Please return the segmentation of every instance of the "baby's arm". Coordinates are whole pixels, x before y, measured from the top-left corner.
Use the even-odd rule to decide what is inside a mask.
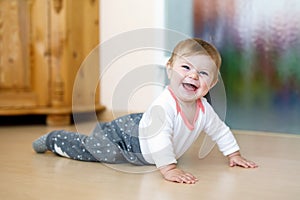
[[[198,180],[196,177],[189,173],[185,172],[178,168],[177,168],[176,164],[170,164],[159,168],[160,171],[163,176],[166,180],[174,182],[191,184],[195,184]]]
[[[257,164],[252,161],[246,159],[242,157],[239,151],[237,151],[227,156],[229,160],[229,165],[230,167],[239,166],[246,168],[257,168],[258,166]]]

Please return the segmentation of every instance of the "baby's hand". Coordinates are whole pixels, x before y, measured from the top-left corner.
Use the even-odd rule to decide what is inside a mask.
[[[165,179],[169,181],[181,183],[192,184],[194,184],[199,180],[191,174],[183,171],[177,168],[175,164],[171,164],[160,168],[160,171]]]
[[[230,167],[239,166],[246,168],[257,168],[258,166],[257,164],[252,161],[246,159],[242,157],[240,153],[238,152],[234,152],[236,153],[231,154],[228,156],[229,160],[229,165]]]

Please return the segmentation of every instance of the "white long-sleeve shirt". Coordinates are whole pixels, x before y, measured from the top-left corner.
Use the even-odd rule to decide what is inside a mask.
[[[167,87],[159,97],[157,98],[143,115],[139,125],[139,136],[141,151],[146,161],[159,167],[175,163],[177,163],[177,159],[183,155],[198,137],[202,131],[206,132],[217,144],[220,150],[225,156],[239,150],[239,147],[233,135],[228,126],[220,119],[206,99],[202,98],[197,101],[197,109],[193,124],[190,124],[181,109],[179,105],[178,101],[172,91]]]

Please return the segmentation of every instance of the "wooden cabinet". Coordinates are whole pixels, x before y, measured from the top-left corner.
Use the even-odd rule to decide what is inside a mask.
[[[81,64],[93,48],[97,47],[99,40],[99,0],[0,0],[0,115],[47,114],[47,124],[51,125],[68,124],[72,113],[72,93],[74,81]],[[98,111],[103,109],[99,101],[99,95],[100,95],[98,83],[90,82],[90,77],[99,75],[99,59],[94,65],[93,71],[84,69],[80,72],[82,77],[87,77],[81,79],[83,87],[79,88],[79,93],[76,97],[83,107],[77,108],[76,112]],[[93,99],[94,105],[90,105],[90,99]]]

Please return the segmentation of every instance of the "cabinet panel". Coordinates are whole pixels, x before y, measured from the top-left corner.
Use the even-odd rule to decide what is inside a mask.
[[[16,107],[20,108],[25,107],[32,107],[36,105],[36,95],[33,90],[32,83],[30,56],[31,52],[30,43],[30,29],[31,25],[30,20],[31,16],[31,5],[30,1],[2,0],[0,2],[0,103],[1,107]]]
[[[30,4],[26,1],[21,1],[19,4],[17,0],[6,1],[8,0],[2,0],[0,3],[0,58],[0,89],[17,89],[22,90],[30,88],[30,62],[29,64],[30,52],[29,44],[30,38]]]
[[[99,43],[99,2],[94,0],[0,0],[0,115],[33,114],[44,114],[48,115],[47,124],[65,124],[69,122],[72,111],[72,94],[74,81],[81,64],[85,58],[90,52]],[[99,91],[95,92],[95,88],[100,86],[90,84],[90,77],[99,74],[99,62],[93,72],[83,70],[82,72],[86,78],[82,80],[82,85],[85,86],[80,93],[81,95],[77,97],[82,105],[79,112],[95,111],[102,110],[99,100]],[[90,98],[94,98],[95,105],[90,105]]]

